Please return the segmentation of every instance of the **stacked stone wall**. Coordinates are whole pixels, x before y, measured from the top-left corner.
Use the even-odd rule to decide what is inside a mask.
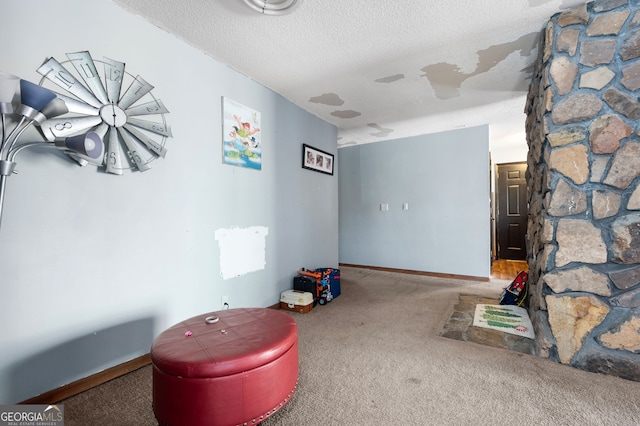
[[[541,33],[538,54],[526,106],[527,117],[529,216],[527,239],[530,290],[529,309],[536,331],[536,345],[538,354],[581,369],[640,381],[640,101],[640,0],[599,0],[554,15]]]

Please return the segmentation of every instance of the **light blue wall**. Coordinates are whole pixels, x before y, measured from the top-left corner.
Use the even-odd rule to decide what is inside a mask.
[[[339,168],[339,258],[342,263],[481,277],[490,277],[490,203],[488,125],[377,143],[341,148]],[[379,206],[384,203],[388,204],[389,211],[381,211]],[[409,210],[402,210],[403,203],[408,203]]]
[[[156,86],[153,93],[171,110],[167,118],[173,130],[166,159],[153,161],[151,171],[115,176],[80,167],[54,154],[35,150],[22,152],[17,158],[19,174],[8,178],[0,245],[0,404],[18,402],[147,353],[154,336],[168,327],[191,316],[220,309],[222,296],[228,296],[231,307],[268,306],[278,303],[280,292],[291,287],[291,280],[299,267],[338,266],[338,174],[332,177],[300,168],[303,142],[336,155],[336,128],[295,106],[274,93],[107,0],[0,1],[0,24],[6,37],[0,60],[0,70],[37,82],[41,79],[35,71],[48,56],[65,62],[65,53],[87,50],[98,60],[104,56],[127,63],[126,70]],[[221,98],[225,96],[262,112],[263,170],[258,172],[222,164]],[[265,269],[230,279],[221,278],[219,247],[214,234],[219,228],[267,227]]]

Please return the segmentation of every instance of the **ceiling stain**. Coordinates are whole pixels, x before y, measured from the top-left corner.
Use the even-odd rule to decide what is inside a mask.
[[[331,112],[331,115],[340,118],[348,119],[357,117],[361,115],[361,113],[356,111],[350,110],[343,110],[341,111],[337,111]]]
[[[548,3],[550,3],[554,0],[528,0],[529,2],[530,7],[535,7]]]
[[[338,94],[332,93],[324,93],[322,95],[310,98],[309,101],[310,102],[333,106],[339,106],[344,104],[344,100],[341,99]]]
[[[397,74],[395,75],[389,76],[374,80],[375,82],[380,83],[391,83],[399,80],[405,78],[405,74]]]
[[[521,72],[528,75],[528,79],[530,79],[532,74],[533,74],[535,66],[535,64],[532,64],[520,70],[520,72]]]
[[[576,5],[574,1],[570,0],[564,0],[560,7],[558,8],[561,10],[577,7],[579,5]]]
[[[475,71],[468,73],[463,73],[457,64],[441,63],[427,65],[421,69],[425,74],[435,92],[436,97],[444,100],[460,96],[460,87],[465,80],[488,71],[509,56],[513,52],[520,51],[521,56],[529,56],[536,46],[539,35],[538,31],[523,36],[512,42],[495,45],[477,52],[478,60]]]
[[[375,123],[370,123],[366,125],[370,127],[371,127],[378,131],[378,133],[368,133],[372,136],[377,137],[383,138],[381,137],[386,137],[395,130],[392,130],[394,129],[384,128]]]

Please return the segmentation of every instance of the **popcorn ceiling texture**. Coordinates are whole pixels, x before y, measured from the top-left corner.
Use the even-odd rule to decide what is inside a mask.
[[[522,161],[526,154],[523,108],[536,52],[536,41],[541,26],[553,14],[584,2],[585,0],[481,0],[463,2],[411,0],[375,2],[363,0],[302,0],[292,13],[282,16],[264,16],[251,9],[241,0],[113,0],[119,5],[167,31],[189,44],[338,128],[338,146],[377,142],[489,124],[492,158],[500,163],[499,149],[517,150],[517,157],[507,161]],[[183,75],[188,75],[189,64],[181,64],[179,60],[176,65],[184,65]]]
[[[640,102],[640,0],[601,0],[587,3],[553,16],[541,33],[539,55],[525,108],[527,115],[526,128],[529,147],[527,176],[530,208],[527,240],[530,289],[530,312],[536,331],[536,354],[585,370],[640,381],[640,178]]]

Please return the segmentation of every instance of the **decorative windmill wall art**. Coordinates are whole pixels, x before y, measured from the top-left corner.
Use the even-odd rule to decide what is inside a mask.
[[[50,140],[67,137],[75,134],[92,130],[99,134],[105,144],[105,155],[97,161],[99,167],[103,167],[106,172],[120,175],[126,169],[144,171],[151,169],[150,163],[155,159],[166,155],[166,139],[173,136],[165,118],[169,112],[162,102],[151,93],[154,87],[138,75],[134,77],[125,70],[125,63],[110,59],[94,60],[88,50],[66,54],[68,61],[60,62],[53,58],[48,58],[36,71],[43,76],[41,85],[47,82],[52,83],[67,94],[55,93],[63,102],[69,112],[43,122],[41,128],[44,137]],[[82,158],[76,158],[81,164],[88,161]],[[102,75],[97,65],[101,63]]]

